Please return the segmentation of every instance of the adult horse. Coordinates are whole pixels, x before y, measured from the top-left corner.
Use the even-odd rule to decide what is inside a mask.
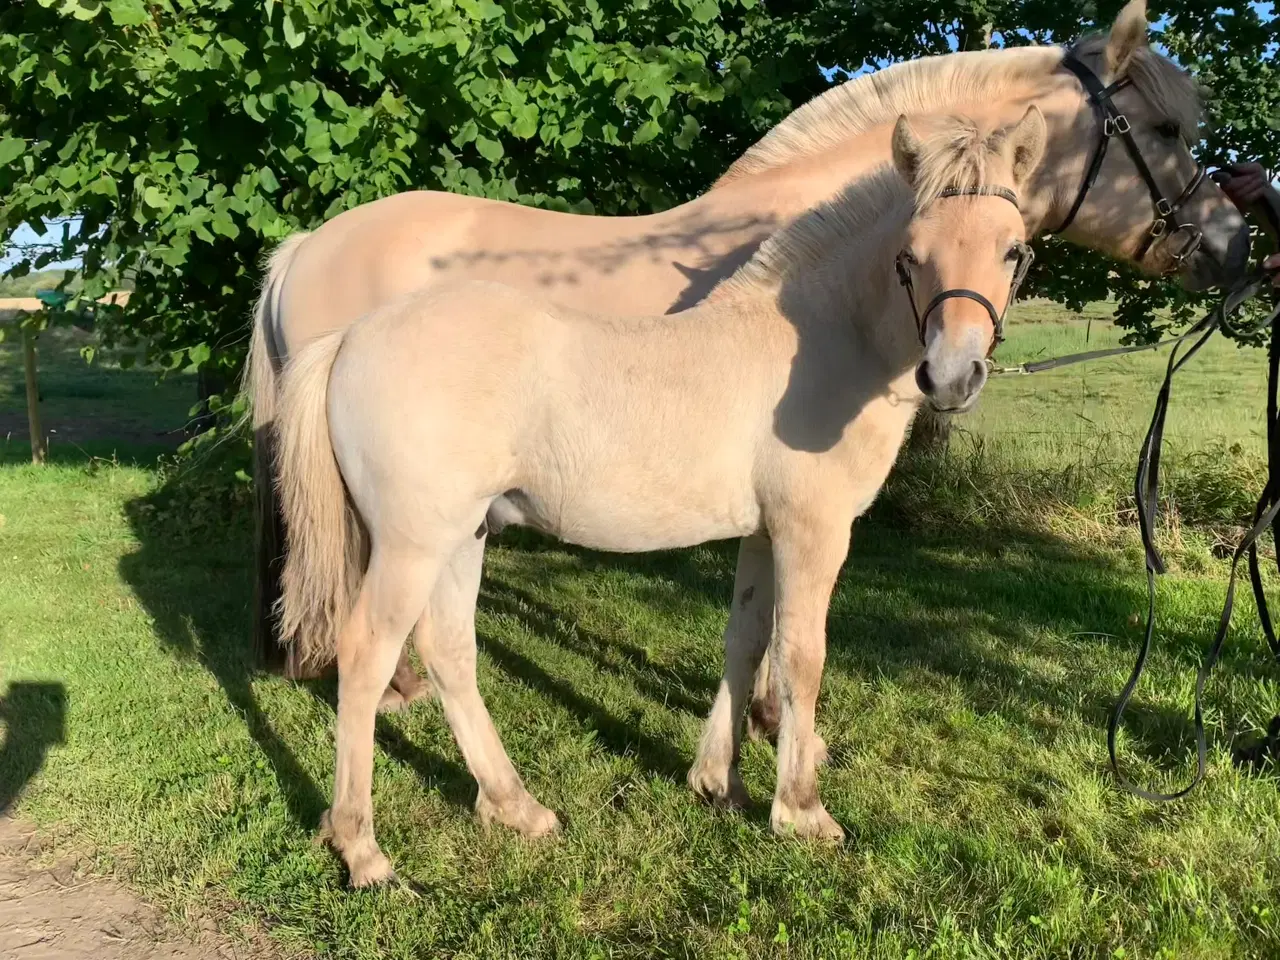
[[[778,232],[701,304],[674,316],[622,316],[575,310],[510,286],[475,280],[436,284],[309,344],[286,366],[279,419],[281,493],[287,528],[281,631],[306,661],[339,663],[335,798],[322,826],[359,887],[391,878],[391,867],[375,840],[371,795],[375,712],[410,630],[462,753],[479,786],[476,815],[535,837],[558,829],[558,819],[529,793],[507,756],[476,685],[475,608],[487,531],[507,523],[525,524],[574,543],[620,552],[664,549],[733,536],[767,539],[776,572],[765,585],[778,610],[772,665],[785,692],[771,821],[774,831],[831,840],[844,833],[817,797],[816,768],[824,748],[814,729],[829,597],[848,548],[852,521],[870,504],[886,477],[922,396],[955,410],[971,405],[986,380],[986,360],[1000,336],[1003,314],[1030,259],[1019,194],[1042,156],[1046,129],[1040,110],[1031,105],[1018,123],[992,131],[960,118],[939,123],[921,139],[903,117],[892,140],[895,166],[805,214]],[[696,790],[733,806],[749,799],[735,769],[745,703],[769,633],[727,646],[725,674],[688,781]]]
[[[791,115],[741,158],[707,195],[663,213],[640,217],[585,217],[430,191],[404,193],[358,207],[284,243],[273,256],[254,321],[248,382],[256,435],[258,517],[255,622],[260,645],[276,651],[270,616],[278,588],[280,528],[272,483],[272,432],[279,365],[307,343],[375,308],[431,284],[458,279],[491,279],[538,292],[567,307],[595,308],[605,304],[632,313],[676,311],[695,303],[751,256],[765,238],[800,214],[890,162],[890,134],[899,115],[923,116],[962,112],[990,125],[1010,124],[1032,103],[1040,107],[1048,126],[1046,160],[1022,192],[1022,212],[1030,235],[1058,229],[1068,239],[1133,262],[1153,274],[1178,269],[1187,286],[1202,287],[1233,278],[1247,263],[1248,237],[1244,221],[1194,160],[1189,147],[1201,115],[1194,84],[1181,69],[1149,48],[1144,0],[1131,0],[1106,34],[1084,39],[1070,48],[1034,47],[955,54],[900,64],[831,89]],[[770,572],[768,552],[748,539],[740,549],[734,596],[755,598],[734,608],[725,632],[767,629],[772,615],[762,609]],[[404,703],[423,689],[404,658],[384,704]],[[1084,86],[1086,77],[1101,86],[1123,125]],[[1123,138],[1124,149],[1098,147]]]

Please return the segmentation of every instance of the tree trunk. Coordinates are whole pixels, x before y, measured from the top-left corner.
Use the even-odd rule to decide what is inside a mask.
[[[33,463],[42,464],[46,461],[47,449],[46,442],[41,423],[39,407],[40,400],[37,379],[36,334],[29,331],[23,331],[23,348],[28,421]]]

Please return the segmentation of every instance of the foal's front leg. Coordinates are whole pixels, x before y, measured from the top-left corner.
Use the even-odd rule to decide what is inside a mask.
[[[772,548],[766,537],[752,536],[741,540],[729,618],[724,632],[725,670],[713,708],[704,726],[696,760],[688,775],[689,786],[697,793],[715,803],[733,807],[746,807],[749,797],[737,771],[741,742],[743,716],[753,672],[759,668],[773,629],[774,583]]]
[[[842,839],[843,830],[822,805],[817,792],[816,767],[825,758],[825,746],[815,731],[816,704],[825,660],[825,627],[831,593],[848,550],[850,524],[825,518],[787,517],[772,531],[776,580],[776,630],[770,649],[770,671],[780,698],[777,785],[771,813],[773,831],[823,839]]]

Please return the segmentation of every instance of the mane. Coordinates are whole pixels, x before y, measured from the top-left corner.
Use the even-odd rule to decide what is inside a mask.
[[[938,199],[947,188],[976,189],[1010,184],[996,182],[995,174],[1007,171],[1007,165],[998,163],[1000,144],[993,129],[983,129],[968,117],[953,116],[922,123],[914,195],[893,167],[887,164],[865,177],[848,184],[838,196],[807,211],[764,241],[750,260],[716,289],[726,292],[777,285],[792,272],[830,257],[833,251],[855,249],[867,245],[869,232],[897,219],[904,223],[909,215]]]
[[[1026,83],[1044,79],[1058,71],[1068,49],[1056,46],[1032,45],[1021,47],[937,55],[900,63],[837,85],[795,110],[748,150],[712,185],[713,190],[733,181],[812,155],[875,127],[895,121],[901,115],[934,113],[967,102],[991,101]],[[1177,122],[1189,134],[1197,127],[1202,113],[1198,88],[1193,79],[1173,63],[1146,47],[1136,53],[1127,72],[1137,89],[1156,109]],[[1101,73],[1101,58],[1108,38],[1103,33],[1082,38],[1069,49]]]
[[[1141,47],[1131,60],[1125,72],[1141,95],[1147,100],[1154,110],[1165,118],[1176,121],[1186,135],[1194,141],[1194,132],[1203,120],[1202,87],[1193,77],[1170,60],[1148,47]],[[1083,37],[1070,47],[1070,52],[1099,70],[1107,39],[1105,34],[1094,34]]]

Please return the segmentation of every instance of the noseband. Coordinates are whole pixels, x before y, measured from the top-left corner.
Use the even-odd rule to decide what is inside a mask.
[[[910,262],[906,251],[900,252],[894,262],[901,285],[905,288],[914,316],[920,341],[924,346],[929,316],[944,302],[950,299],[968,299],[978,303],[986,310],[992,322],[993,335],[988,357],[1004,339],[1003,333],[1005,313],[1015,300],[1018,290],[1034,260],[1034,253],[1030,246],[1020,241],[1017,246],[1018,256],[1004,313],[998,311],[988,298],[976,291],[966,288],[953,288],[942,291],[929,302],[922,314],[919,310],[910,269]],[[1006,200],[1019,209],[1017,195],[1004,187],[988,187],[970,188],[948,187],[939,194],[939,199],[963,196],[993,196]]]
[[[1157,240],[1164,238],[1185,237],[1179,248],[1172,253],[1174,271],[1201,246],[1203,231],[1192,223],[1180,223],[1177,216],[1182,207],[1190,200],[1205,178],[1207,169],[1200,162],[1193,177],[1175,200],[1171,202],[1164,195],[1133,136],[1130,121],[1114,104],[1113,95],[1133,83],[1128,77],[1122,77],[1106,87],[1090,68],[1069,52],[1063,60],[1063,66],[1077,77],[1083,86],[1100,128],[1100,136],[1076,199],[1065,219],[1053,233],[1061,233],[1071,225],[1100,173],[1109,142],[1114,137],[1119,137],[1151,195],[1156,215],[1146,235],[1135,253],[1135,262],[1141,262]]]

